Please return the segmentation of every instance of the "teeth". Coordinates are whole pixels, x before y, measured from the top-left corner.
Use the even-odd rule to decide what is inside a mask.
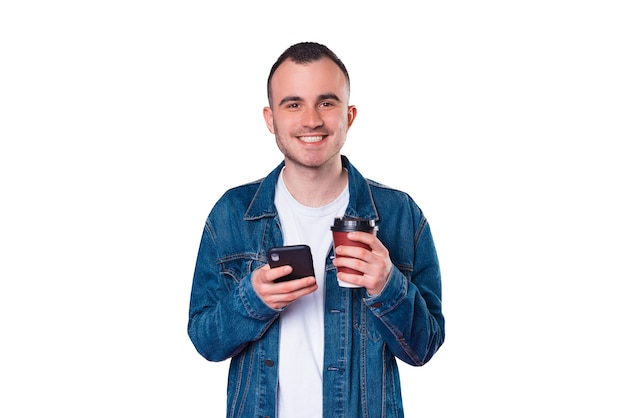
[[[323,138],[323,136],[304,136],[298,138],[304,142],[311,143],[312,143],[321,141]]]

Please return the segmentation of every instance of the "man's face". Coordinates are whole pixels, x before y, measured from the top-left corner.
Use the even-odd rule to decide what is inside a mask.
[[[276,70],[271,81],[271,106],[264,109],[266,124],[271,133],[275,134],[278,147],[285,156],[286,163],[312,168],[318,168],[334,162],[340,158],[340,151],[345,142],[348,130],[356,115],[356,108],[348,105],[348,86],[345,76],[338,66],[328,58],[306,64],[297,64],[290,60],[283,62]]]

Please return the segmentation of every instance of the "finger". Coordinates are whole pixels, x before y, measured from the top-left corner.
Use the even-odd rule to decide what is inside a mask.
[[[314,276],[309,276],[298,279],[281,282],[276,284],[276,293],[293,293],[311,286],[316,285],[316,280]]]
[[[362,287],[364,287],[364,280],[365,276],[364,275],[354,274],[343,272],[338,272],[337,275],[337,279],[347,283]]]
[[[348,238],[359,242],[368,246],[371,251],[371,254],[387,259],[389,256],[388,250],[376,235],[368,233],[362,232],[352,232],[347,236],[351,237],[351,234],[355,234],[354,238]]]
[[[283,266],[273,269],[267,264],[252,272],[251,281],[253,286],[257,292],[264,300],[267,295],[272,293],[273,291],[269,286],[273,285],[275,280],[285,275],[290,273],[292,268],[289,266]]]
[[[358,271],[364,274],[368,273],[368,263],[362,259],[358,257],[354,256],[343,256],[341,257],[337,257],[333,260],[333,264],[338,268],[347,268]]]
[[[269,268],[269,264],[267,269],[265,273],[262,280],[266,283],[273,283],[275,280],[285,276],[292,272],[293,268],[289,265],[281,266],[274,268]]]
[[[264,299],[268,305],[276,309],[282,308],[290,304],[300,298],[316,291],[318,287],[314,277],[310,276],[305,278],[265,286],[272,291],[264,297]]]
[[[348,234],[347,237],[350,240],[360,242],[368,245],[371,247],[377,240],[376,236],[374,235],[375,234],[358,231],[353,231]]]
[[[335,252],[336,258],[354,258],[362,260],[367,260],[370,256],[371,252],[369,248],[364,248],[359,246],[347,245],[342,245],[335,248]]]

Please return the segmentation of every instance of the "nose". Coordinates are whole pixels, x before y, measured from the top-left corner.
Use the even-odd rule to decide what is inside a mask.
[[[313,129],[323,125],[323,121],[317,107],[311,107],[306,109],[305,109],[302,115],[301,123],[305,127]]]

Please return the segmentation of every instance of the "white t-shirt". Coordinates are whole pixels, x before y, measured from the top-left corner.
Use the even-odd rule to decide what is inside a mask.
[[[311,247],[318,290],[293,302],[280,316],[279,384],[278,393],[278,418],[320,418],[323,414],[323,395],[322,384],[324,352],[324,317],[325,271],[326,257],[332,245],[332,235],[330,229],[335,217],[343,216],[348,205],[349,195],[347,186],[336,200],[325,206],[317,208],[307,207],[296,201],[285,186],[281,172],[276,189],[275,202],[281,223],[284,245],[306,244]]]

